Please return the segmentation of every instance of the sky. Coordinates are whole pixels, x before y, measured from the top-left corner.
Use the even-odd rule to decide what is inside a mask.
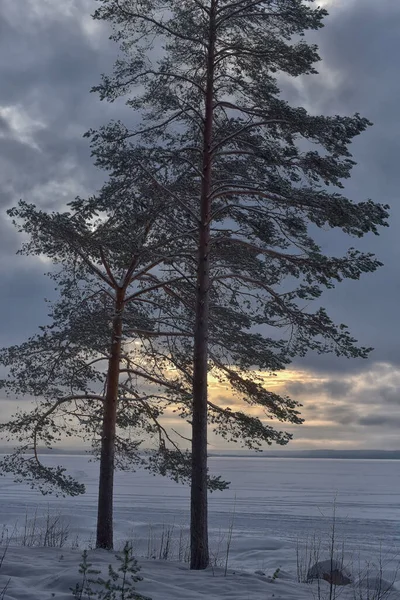
[[[322,62],[318,64],[319,75],[283,81],[283,94],[292,104],[305,106],[311,113],[348,115],[359,112],[375,124],[354,143],[352,151],[358,165],[346,187],[345,194],[356,200],[371,199],[391,206],[390,229],[384,229],[379,237],[368,236],[360,243],[337,232],[325,233],[321,244],[327,253],[341,255],[352,245],[375,253],[385,265],[377,273],[363,277],[360,282],[344,282],[323,296],[323,304],[335,321],[347,323],[360,344],[376,348],[369,359],[354,361],[310,354],[273,380],[268,379],[268,385],[302,402],[305,422],[301,427],[284,427],[295,435],[289,449],[328,448],[400,449],[400,329],[399,316],[400,280],[399,197],[400,121],[399,117],[400,85],[398,58],[400,51],[400,3],[390,0],[327,0],[321,2],[330,12],[323,29],[308,37],[319,45]],[[127,123],[133,117],[123,103],[105,104],[88,90],[100,80],[101,72],[110,73],[117,51],[115,44],[109,41],[106,26],[90,19],[95,5],[94,0],[1,0],[0,12],[0,347],[21,342],[47,320],[44,298],[52,295],[52,284],[44,275],[47,266],[38,259],[15,256],[21,240],[6,217],[5,210],[22,199],[48,209],[62,208],[77,195],[87,195],[100,188],[105,175],[93,167],[87,141],[81,136],[88,129],[118,118]],[[15,409],[15,402],[0,397],[0,420],[6,419]],[[232,405],[232,399],[211,382],[210,395]],[[211,448],[223,448],[224,444],[211,435]]]

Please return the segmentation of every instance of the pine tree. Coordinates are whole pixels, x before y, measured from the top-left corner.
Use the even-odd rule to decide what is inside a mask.
[[[142,118],[139,126],[131,130],[117,121],[91,135],[94,148],[103,147],[99,163],[112,166],[115,139],[127,141],[130,169],[154,182],[184,207],[185,214],[191,216],[198,232],[197,294],[194,343],[192,457],[192,568],[204,568],[208,562],[207,533],[207,381],[211,311],[210,296],[217,280],[231,286],[236,301],[259,305],[260,321],[274,325],[288,323],[296,328],[293,351],[304,352],[310,338],[326,337],[327,347],[320,341],[309,344],[311,349],[331,349],[330,341],[342,332],[340,351],[349,356],[366,356],[366,349],[356,349],[342,327],[334,330],[324,310],[305,317],[300,303],[320,297],[322,287],[330,287],[345,277],[357,279],[362,273],[372,271],[380,264],[371,256],[352,249],[343,257],[326,257],[310,235],[311,226],[337,228],[357,238],[386,224],[387,207],[368,201],[355,204],[333,188],[343,188],[342,180],[348,178],[354,164],[348,146],[370,123],[359,115],[326,117],[309,115],[304,108],[292,107],[279,96],[277,73],[295,77],[316,73],[317,48],[301,38],[307,30],[318,30],[327,12],[307,0],[101,0],[94,16],[112,23],[114,30],[113,37],[122,47],[112,76],[106,76],[96,89],[102,99],[112,100],[127,95],[127,102]],[[221,253],[226,254],[222,269],[218,269]],[[286,290],[295,277],[300,283]],[[262,298],[267,308],[263,315]]]
[[[92,575],[99,575],[101,571],[92,567],[94,566],[89,562],[87,549],[85,549],[82,554],[82,559],[78,571],[81,576],[81,580],[77,583],[74,588],[70,588],[73,597],[77,600],[90,600],[96,598],[96,593],[92,587],[93,580]]]
[[[126,542],[122,551],[121,555],[115,555],[120,564],[117,570],[110,563],[108,571],[108,580],[101,577],[94,581],[100,588],[97,592],[97,598],[100,600],[151,600],[151,598],[144,596],[136,591],[136,583],[142,581],[143,577],[139,574],[140,568],[136,559],[133,555],[132,543]]]
[[[108,579],[100,576],[101,570],[92,568],[92,564],[88,560],[88,554],[86,549],[82,554],[82,560],[79,566],[79,573],[81,576],[81,581],[76,584],[74,588],[70,588],[73,597],[79,600],[88,600],[92,599],[103,600],[152,600],[136,591],[136,583],[143,580],[137,560],[134,556],[132,544],[126,542],[121,553],[115,555],[118,562],[120,563],[116,570],[110,563],[108,567]],[[96,578],[92,577],[95,575],[99,576]]]
[[[44,492],[58,490],[73,495],[84,492],[84,487],[65,474],[65,469],[45,467],[38,457],[39,442],[49,447],[64,434],[91,435],[99,452],[100,464],[97,535],[97,547],[113,548],[113,483],[117,452],[120,466],[142,464],[151,469],[161,467],[177,476],[165,447],[164,430],[158,418],[176,396],[187,405],[189,395],[180,382],[157,374],[166,366],[165,361],[156,361],[139,346],[135,349],[135,344],[159,331],[159,339],[166,335],[192,335],[176,329],[171,319],[162,337],[159,329],[163,316],[156,305],[161,283],[153,284],[152,273],[167,257],[173,257],[173,245],[164,229],[160,196],[153,202],[144,202],[136,189],[117,193],[112,183],[105,185],[101,194],[88,200],[76,199],[66,213],[47,213],[23,202],[8,212],[28,238],[20,252],[47,256],[57,267],[50,274],[57,284],[61,297],[51,308],[51,322],[24,344],[4,349],[0,353],[0,362],[8,368],[8,377],[0,382],[1,387],[19,397],[29,395],[40,401],[32,412],[17,414],[13,421],[1,425],[1,429],[25,444],[2,462],[2,468],[29,480]],[[160,457],[150,456],[146,462],[138,452],[139,441],[131,438],[128,432],[135,427],[158,437]],[[31,459],[25,460],[23,453],[29,449],[33,453]],[[151,386],[147,393],[142,391],[145,383]],[[126,434],[117,436],[117,427]]]

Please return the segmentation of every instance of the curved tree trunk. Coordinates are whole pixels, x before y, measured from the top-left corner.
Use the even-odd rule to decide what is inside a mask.
[[[215,31],[217,0],[212,0],[209,25],[209,39],[207,57],[207,72],[203,150],[203,173],[201,192],[200,224],[198,254],[196,312],[194,344],[193,401],[192,434],[192,470],[191,493],[191,569],[205,569],[209,563],[208,532],[207,469],[207,389],[208,367],[208,331],[209,309],[210,267],[209,263],[210,237],[212,154],[211,154],[213,126]]]
[[[124,305],[125,290],[119,288],[116,292],[115,311],[111,342],[111,350],[108,368],[106,394],[104,402],[103,420],[101,444],[100,469],[98,503],[98,510],[96,544],[96,548],[113,549],[113,495],[115,442],[117,409],[121,348],[122,326],[122,316]]]

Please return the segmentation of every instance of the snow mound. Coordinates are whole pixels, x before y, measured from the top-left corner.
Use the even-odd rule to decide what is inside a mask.
[[[310,600],[312,596],[310,587],[293,581],[279,580],[268,582],[265,577],[247,573],[229,571],[225,578],[223,569],[208,569],[204,571],[190,571],[186,565],[175,562],[143,560],[140,564],[143,581],[137,584],[137,591],[156,600],[265,600],[273,597],[276,600]],[[10,582],[3,600],[72,600],[71,590],[79,580],[78,567],[81,560],[81,551],[73,549],[29,548],[9,548],[0,571],[0,593],[4,586]],[[100,550],[88,551],[88,560],[105,575],[109,563],[116,564],[114,553]]]

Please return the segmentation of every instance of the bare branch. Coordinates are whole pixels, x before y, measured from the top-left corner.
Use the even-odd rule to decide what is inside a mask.
[[[103,248],[100,246],[99,250],[102,262],[104,267],[105,267],[108,277],[109,277],[115,290],[119,287],[117,282],[114,277],[109,265],[106,259]]]
[[[180,198],[165,186],[159,182],[155,176],[141,163],[138,163],[140,168],[145,172],[160,189],[168,194],[172,197],[183,207],[185,211],[193,217],[196,223],[199,223],[199,219],[197,215],[193,212],[191,208],[186,205]]]
[[[38,420],[33,430],[33,447],[34,457],[37,464],[41,464],[38,457],[37,442],[38,431],[40,427],[46,419],[49,416],[55,412],[60,405],[76,400],[90,400],[90,399],[99,401],[104,402],[104,397],[90,394],[85,394],[83,395],[73,395],[62,398],[58,400],[44,413],[40,415]]]
[[[178,277],[173,279],[165,281],[166,282],[161,281],[147,288],[142,289],[132,294],[126,298],[124,302],[127,303],[134,300],[142,295],[154,290],[159,289],[177,282],[187,279],[182,277]]]
[[[100,269],[93,264],[90,260],[82,251],[72,244],[67,239],[67,242],[75,253],[78,255],[94,274],[95,274],[110,287],[113,287],[113,282],[104,275]]]
[[[140,329],[130,329],[129,332],[134,333],[148,337],[193,337],[193,333],[189,332],[159,331],[148,330]]]
[[[168,381],[160,379],[154,376],[150,375],[145,372],[141,370],[130,368],[120,369],[119,372],[121,374],[125,373],[127,374],[131,374],[136,376],[141,377],[156,384],[170,389],[177,392],[182,392],[181,388]]]
[[[135,401],[139,401],[143,406],[146,413],[154,423],[159,433],[159,441],[162,446],[164,442],[162,435],[166,436],[165,437],[178,452],[181,453],[179,446],[173,441],[166,430],[161,424],[155,415],[149,404],[136,392],[132,390],[126,386],[121,387],[126,387],[128,392],[133,394],[134,398],[132,400]],[[131,400],[130,398],[125,398],[127,401]]]
[[[272,124],[283,123],[288,123],[288,121],[284,119],[270,119],[268,120],[264,120],[256,122],[249,123],[249,124],[243,127],[238,131],[231,134],[224,139],[214,145],[211,150],[211,153],[214,154],[217,149],[224,145],[228,142],[237,137],[244,132],[254,128],[260,127]]]
[[[189,41],[195,44],[198,44],[206,48],[206,45],[201,38],[199,39],[193,38],[189,36],[184,35],[175,31],[163,23],[145,14],[129,11],[122,7],[119,0],[115,0],[118,7],[122,14],[123,14],[130,19],[140,19],[151,24],[165,32],[173,36],[185,41]]]
[[[191,438],[188,438],[179,433],[178,431],[173,428],[171,428],[172,431],[182,439],[191,443],[192,442]]]

